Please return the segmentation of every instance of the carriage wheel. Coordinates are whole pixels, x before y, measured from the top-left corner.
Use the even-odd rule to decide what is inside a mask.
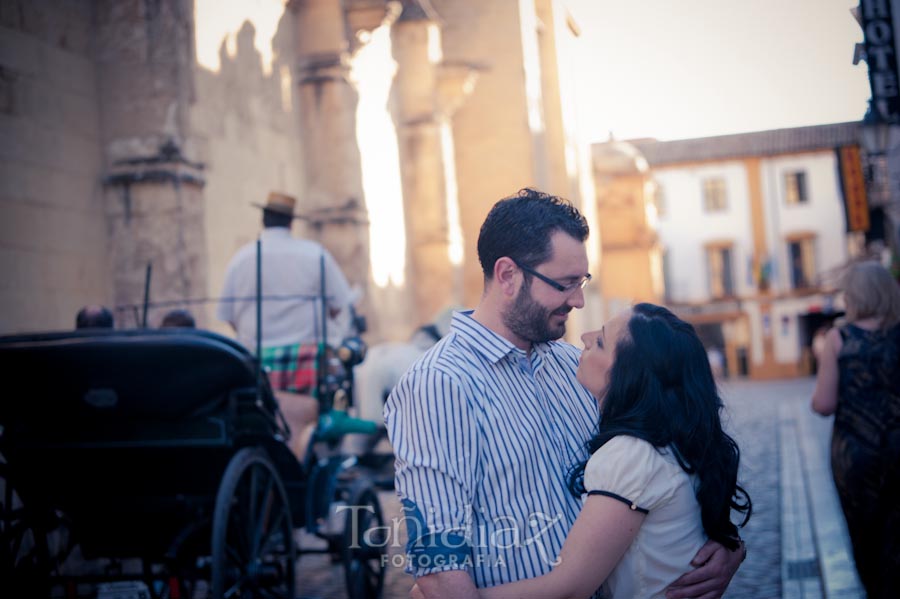
[[[44,590],[48,589],[50,570],[50,552],[44,527],[38,524],[39,519],[23,503],[9,476],[7,464],[0,461],[0,580],[5,580],[6,589],[30,588],[33,593],[38,588]]]
[[[278,598],[293,599],[295,595],[295,550],[292,521],[286,494],[278,474],[263,449],[245,448],[237,453],[228,464],[217,494],[213,518],[211,587],[213,599],[242,598]]]
[[[386,534],[383,517],[379,501],[370,485],[355,487],[350,493],[342,543],[342,555],[348,596],[352,599],[378,599],[381,595],[385,576]]]

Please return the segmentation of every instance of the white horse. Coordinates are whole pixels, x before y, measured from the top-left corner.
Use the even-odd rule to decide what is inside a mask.
[[[440,313],[433,323],[418,327],[407,342],[387,342],[376,344],[368,348],[365,359],[358,365],[354,367],[354,402],[358,417],[383,424],[383,406],[387,397],[409,367],[431,347],[448,333],[454,309],[448,308]],[[351,446],[359,447],[361,442],[355,439]]]

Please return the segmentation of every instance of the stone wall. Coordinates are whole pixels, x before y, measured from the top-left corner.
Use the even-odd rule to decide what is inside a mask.
[[[371,284],[368,219],[357,141],[357,91],[349,77],[354,55],[370,31],[395,19],[397,4],[332,0],[221,0],[0,0],[0,291],[0,332],[69,328],[80,306],[93,302],[118,307],[119,326],[139,324],[147,265],[152,265],[150,326],[157,326],[165,310],[179,305],[193,310],[200,326],[228,332],[214,317],[214,304],[191,301],[219,296],[228,260],[240,246],[258,237],[262,215],[253,205],[275,189],[295,196],[310,220],[296,225],[295,234],[319,240],[333,253],[350,280],[367,294],[362,306],[374,326],[369,340],[402,338],[439,306],[476,303],[483,285],[475,244],[483,218],[494,201],[529,184],[570,197],[556,60],[560,23],[554,1],[434,0],[437,19],[425,11],[396,28],[397,62],[410,71],[396,80],[394,100],[401,147],[409,266],[405,284],[379,296]],[[463,237],[463,267],[458,266],[459,227]],[[219,47],[215,66],[206,60],[213,45]],[[433,45],[441,45],[443,60],[433,57]]]
[[[193,0],[95,0],[94,5],[94,45],[98,76],[100,119],[104,160],[102,176],[108,234],[114,305],[131,307],[144,301],[146,266],[153,265],[149,299],[152,303],[184,301],[205,294],[207,274],[203,195],[203,167],[195,162],[197,153],[191,138],[190,109],[195,97],[194,75]],[[147,326],[157,326],[166,308],[155,309],[147,318]],[[140,324],[133,318],[124,324],[131,327]],[[201,312],[198,326],[208,324]]]
[[[0,2],[0,214],[0,333],[72,328],[77,310],[86,303],[111,303],[112,295],[108,256],[108,236],[99,177],[102,161],[98,105],[97,72],[93,59],[92,28],[92,3],[73,0],[34,1],[22,0]]]

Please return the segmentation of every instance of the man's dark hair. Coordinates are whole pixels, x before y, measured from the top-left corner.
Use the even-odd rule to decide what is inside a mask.
[[[190,311],[183,309],[174,309],[165,314],[160,325],[161,328],[195,328],[196,326],[195,320]]]
[[[582,242],[588,238],[589,228],[585,218],[568,200],[529,188],[524,188],[514,195],[502,199],[493,206],[481,227],[477,244],[478,256],[486,279],[492,279],[494,265],[499,258],[507,256],[527,266],[535,267],[551,258],[551,237],[554,232],[561,231]]]
[[[112,312],[107,307],[96,305],[88,305],[79,310],[76,317],[76,329],[103,328],[114,328],[114,321]]]
[[[283,227],[290,228],[293,220],[293,216],[279,212],[263,209],[263,224],[265,228],[278,227]]]

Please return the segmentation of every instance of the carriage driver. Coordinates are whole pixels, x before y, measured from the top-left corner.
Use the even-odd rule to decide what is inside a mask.
[[[291,237],[291,226],[295,217],[296,198],[272,191],[264,205],[254,204],[262,209],[264,230],[261,234],[262,286],[262,364],[266,368],[281,409],[293,431],[290,444],[292,450],[302,461],[318,414],[318,402],[310,395],[316,384],[318,342],[322,339],[322,309],[320,298],[325,297],[328,316],[334,318],[350,305],[351,297],[348,282],[331,254],[317,242]],[[219,319],[229,323],[236,332],[238,340],[252,351],[256,351],[256,242],[251,242],[240,249],[229,263],[217,313]]]

